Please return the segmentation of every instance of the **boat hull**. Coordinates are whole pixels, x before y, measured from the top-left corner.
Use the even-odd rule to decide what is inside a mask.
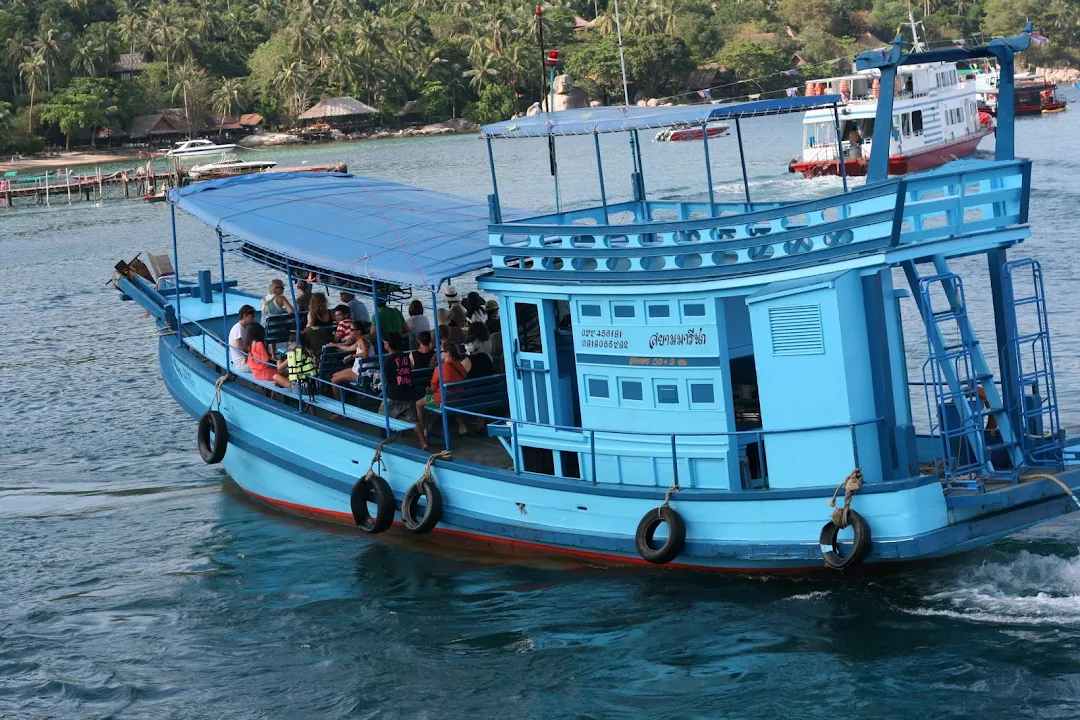
[[[640,518],[663,502],[664,488],[596,485],[481,466],[456,461],[435,464],[435,476],[444,496],[444,517],[432,534],[409,538],[438,546],[483,550],[516,557],[558,555],[593,564],[651,566],[637,555],[633,534]],[[296,411],[235,382],[222,386],[220,409],[229,426],[229,443],[222,465],[239,487],[257,501],[293,515],[351,526],[350,488],[369,466],[378,439]],[[817,536],[828,515],[829,487],[800,491],[768,491],[767,499],[738,499],[730,492],[698,492],[691,498],[674,497],[671,504],[685,517],[689,530],[685,552],[669,566],[749,573],[807,572],[824,570]],[[866,570],[897,568],[975,548],[1071,509],[1066,497],[1050,489],[1011,511],[950,526],[940,485],[935,478],[919,478],[865,489],[854,505],[870,521],[875,534]],[[173,334],[158,341],[163,377],[170,393],[193,418],[201,417],[212,402],[218,370],[177,343]],[[428,455],[412,447],[389,444],[382,451],[386,469],[379,471],[391,486],[398,506],[406,490],[421,476]],[[750,521],[746,518],[772,518],[768,521]],[[1080,474],[1070,482],[1080,485]]]
[[[702,140],[703,137],[701,128],[688,128],[686,129],[672,130],[667,140],[670,141],[679,141]],[[728,126],[716,126],[707,128],[707,134],[709,138],[716,137],[722,135],[728,131]]]
[[[940,166],[974,152],[981,140],[993,131],[987,128],[960,140],[933,146],[915,153],[893,155],[889,157],[888,171],[890,175],[902,175]],[[789,172],[800,173],[807,178],[840,175],[840,165],[834,161],[793,161],[789,166]],[[847,158],[844,163],[847,176],[865,176],[868,168],[868,160]]]

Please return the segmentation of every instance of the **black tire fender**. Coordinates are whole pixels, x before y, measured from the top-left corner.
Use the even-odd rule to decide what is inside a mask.
[[[441,492],[435,483],[427,479],[422,479],[410,487],[406,492],[403,499],[401,509],[401,515],[404,526],[411,532],[424,535],[434,529],[442,517],[443,505]],[[426,508],[422,517],[418,520],[416,515],[419,510],[419,502],[421,498],[425,499]]]
[[[375,534],[383,532],[393,524],[396,506],[392,491],[389,485],[382,477],[372,474],[361,478],[357,481],[352,490],[350,500],[351,510],[356,524],[364,533]],[[377,510],[374,517],[370,514],[367,503],[373,494]]]
[[[686,535],[686,529],[685,522],[675,510],[666,504],[656,509],[649,511],[640,521],[635,534],[635,541],[638,552],[646,561],[656,564],[665,564],[676,558],[684,548]],[[654,542],[655,532],[663,522],[668,525],[668,539],[659,547],[655,547]]]
[[[853,568],[861,564],[869,554],[871,547],[871,533],[870,526],[864,518],[853,510],[848,510],[849,522],[854,532],[854,538],[852,550],[846,557],[842,556],[837,545],[837,539],[841,529],[831,520],[823,526],[819,539],[823,559],[828,566],[837,570],[844,570]]]
[[[198,444],[200,455],[207,464],[216,464],[221,462],[225,455],[228,443],[228,431],[226,422],[222,414],[216,410],[209,410],[200,419],[198,427]]]

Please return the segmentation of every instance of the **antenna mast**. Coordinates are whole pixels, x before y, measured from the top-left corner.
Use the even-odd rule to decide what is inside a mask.
[[[912,29],[913,43],[912,52],[921,52],[926,50],[926,48],[918,36],[918,27],[924,25],[922,21],[917,21],[914,19],[913,12],[910,0],[908,0],[908,13],[909,23],[906,24]]]
[[[621,24],[619,11],[618,0],[614,0],[615,17],[616,23],[618,46],[624,93],[624,104],[629,107],[628,86],[626,72],[622,38],[621,31]]]

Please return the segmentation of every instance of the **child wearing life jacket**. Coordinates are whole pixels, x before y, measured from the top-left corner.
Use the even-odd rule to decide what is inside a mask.
[[[273,377],[275,384],[285,389],[292,389],[295,385],[300,393],[304,393],[313,398],[315,394],[315,379],[317,375],[317,369],[316,362],[310,348],[305,334],[301,334],[299,341],[291,344],[285,358],[277,363],[277,372]]]

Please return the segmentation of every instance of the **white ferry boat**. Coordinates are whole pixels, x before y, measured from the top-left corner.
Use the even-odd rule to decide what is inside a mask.
[[[177,142],[175,147],[166,152],[166,157],[181,157],[212,154],[218,154],[237,149],[238,145],[232,144],[219,145],[208,140],[200,139]]]

